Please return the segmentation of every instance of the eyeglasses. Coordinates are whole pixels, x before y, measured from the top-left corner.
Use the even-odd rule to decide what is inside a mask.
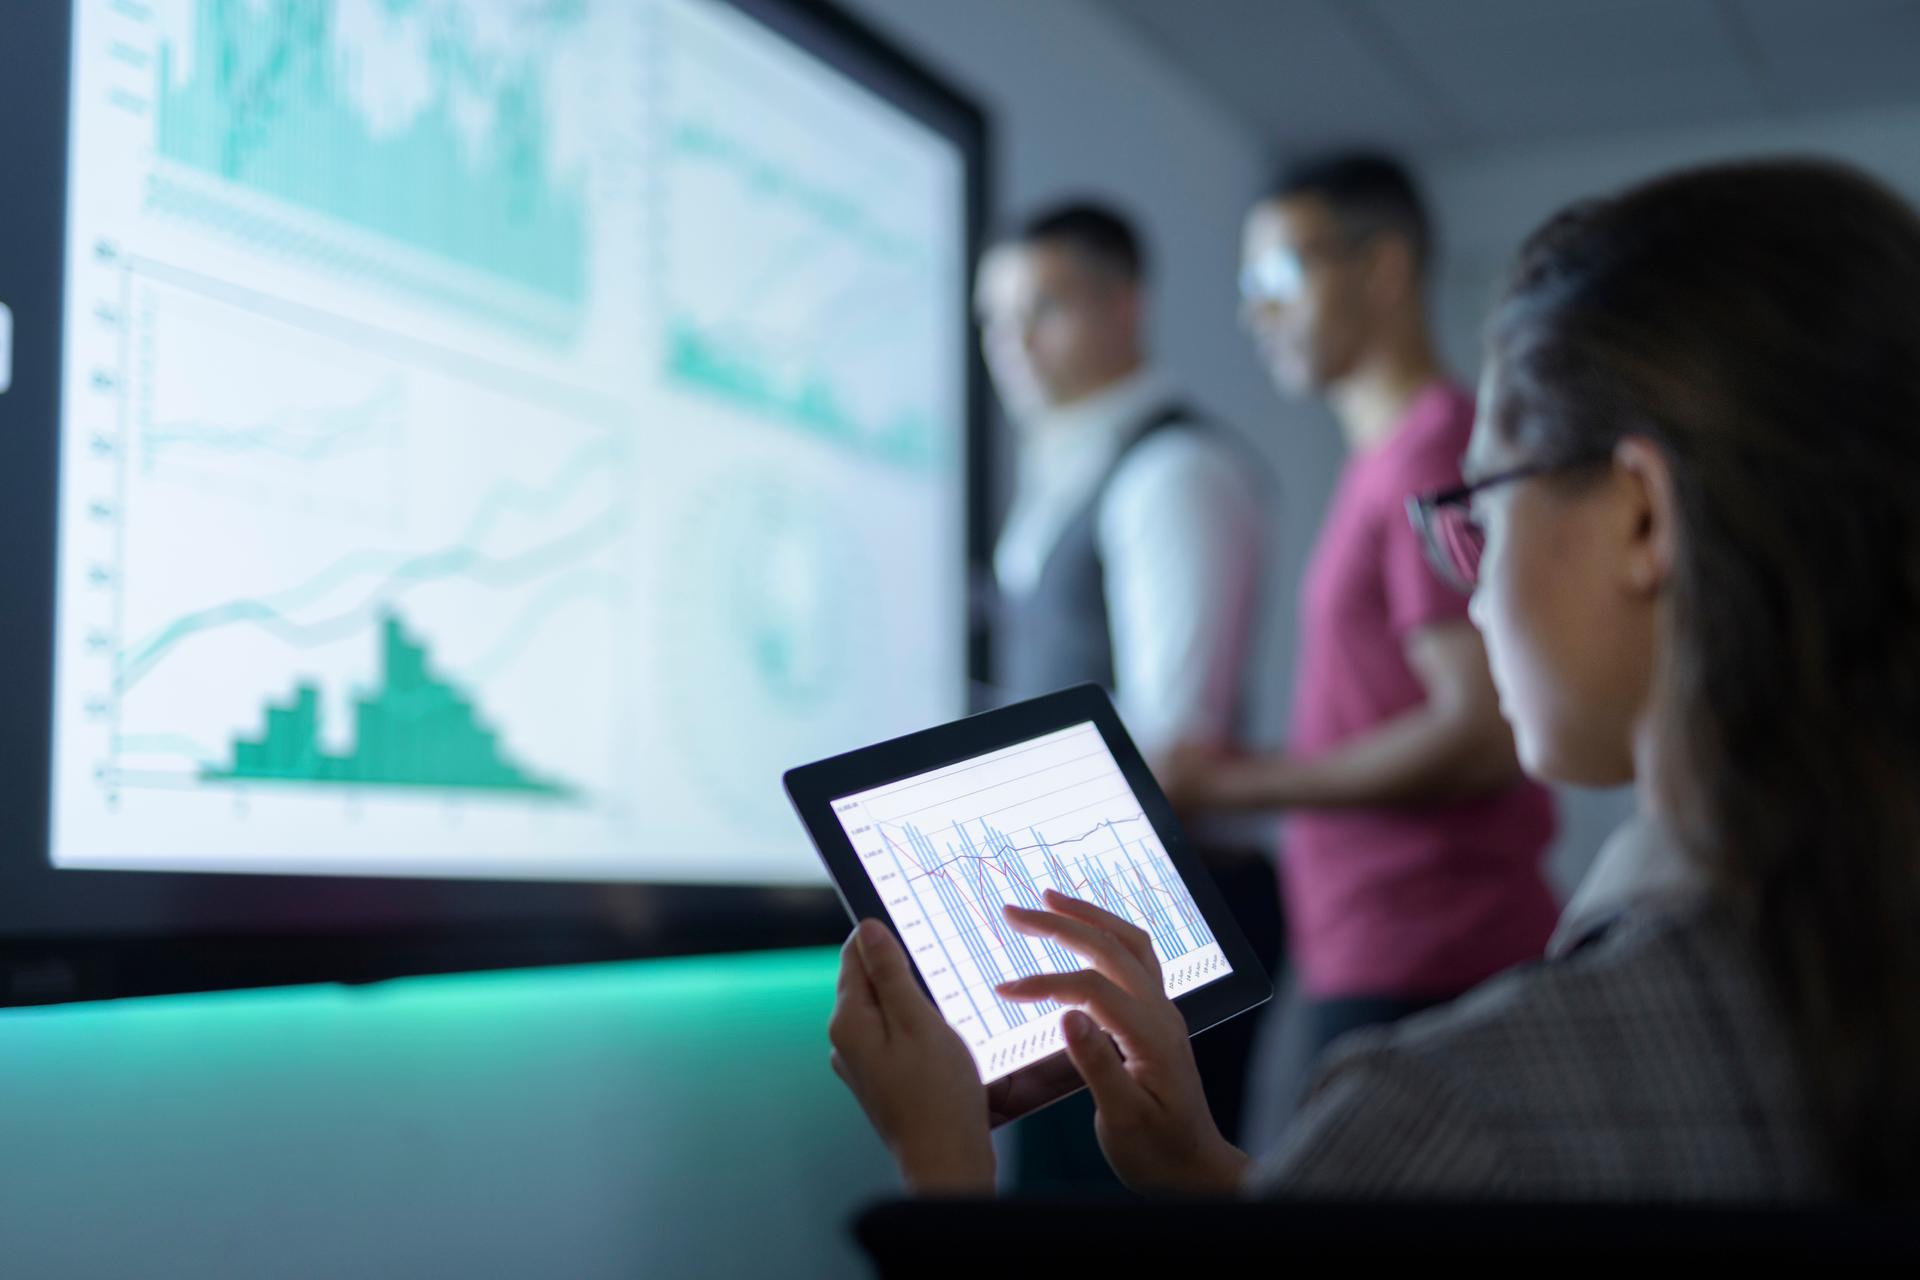
[[[1239,291],[1244,304],[1253,305],[1269,301],[1288,302],[1298,298],[1304,288],[1305,274],[1300,256],[1283,249],[1271,250],[1248,262],[1239,273]]]
[[[1472,517],[1471,500],[1476,494],[1494,487],[1556,471],[1593,465],[1611,457],[1610,452],[1580,455],[1566,460],[1524,464],[1460,486],[1425,495],[1410,495],[1407,500],[1407,512],[1430,563],[1441,578],[1463,593],[1471,594],[1479,579],[1479,567],[1486,540],[1485,529]]]
[[[1243,305],[1256,306],[1265,303],[1290,303],[1298,300],[1304,291],[1309,272],[1321,263],[1357,249],[1368,238],[1364,236],[1355,239],[1327,241],[1305,244],[1296,249],[1274,246],[1245,264],[1239,274],[1239,289]]]

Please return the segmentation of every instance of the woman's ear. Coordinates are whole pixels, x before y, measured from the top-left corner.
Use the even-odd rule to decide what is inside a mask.
[[[1647,437],[1626,436],[1615,445],[1612,462],[1626,531],[1624,567],[1626,585],[1637,594],[1655,594],[1664,588],[1672,571],[1676,550],[1678,514],[1671,469],[1663,452]]]

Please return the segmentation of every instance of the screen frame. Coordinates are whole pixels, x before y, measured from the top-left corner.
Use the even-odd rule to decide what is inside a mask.
[[[833,807],[838,800],[1090,722],[1095,726],[1230,965],[1231,973],[1173,998],[1192,1035],[1264,1004],[1274,996],[1271,980],[1211,876],[1190,844],[1173,810],[1103,689],[1093,684],[1082,684],[795,768],[783,777],[788,796],[828,871],[850,919],[878,918],[899,938],[899,931]],[[995,1124],[1003,1123],[1067,1097],[1085,1085],[1067,1064],[1064,1049],[998,1080],[988,1091]],[[933,998],[915,964],[914,980]]]
[[[0,172],[10,176],[0,208],[0,298],[13,312],[12,386],[0,396],[0,503],[11,533],[0,544],[0,718],[0,1006],[321,981],[368,982],[413,974],[835,943],[845,932],[832,889],[673,883],[620,883],[55,869],[50,860],[54,638],[73,3],[7,6],[0,30]],[[828,0],[723,0],[949,138],[962,158],[965,206],[961,271],[969,276],[985,231],[990,124],[980,105]],[[965,552],[956,581],[978,581],[989,557],[985,376],[970,305],[964,304]],[[979,682],[987,670],[987,638],[979,609],[967,609],[967,678]],[[970,299],[970,279],[962,278],[956,296]]]

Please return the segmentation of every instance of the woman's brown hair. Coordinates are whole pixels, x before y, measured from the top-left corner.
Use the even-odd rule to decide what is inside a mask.
[[[1660,687],[1667,718],[1657,728],[1655,792],[1678,840],[1741,921],[1789,1031],[1809,1108],[1842,1189],[1865,1198],[1920,1194],[1920,219],[1903,200],[1858,171],[1821,161],[1769,161],[1693,169],[1568,211],[1538,230],[1523,250],[1490,326],[1498,430],[1535,456],[1592,457],[1626,435],[1653,441],[1671,468],[1680,526]]]

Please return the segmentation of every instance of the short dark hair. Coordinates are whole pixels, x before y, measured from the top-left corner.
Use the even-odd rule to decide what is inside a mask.
[[[1112,207],[1092,201],[1080,200],[1049,206],[1026,217],[1003,242],[1028,245],[1046,241],[1069,245],[1100,266],[1136,283],[1146,276],[1146,256],[1139,235],[1130,220]]]
[[[1367,151],[1344,151],[1305,157],[1285,165],[1270,186],[1266,198],[1272,200],[1314,196],[1326,202],[1344,231],[1355,240],[1383,232],[1399,235],[1410,244],[1416,268],[1423,272],[1432,256],[1433,231],[1424,200],[1410,172],[1401,162],[1386,154]]]

